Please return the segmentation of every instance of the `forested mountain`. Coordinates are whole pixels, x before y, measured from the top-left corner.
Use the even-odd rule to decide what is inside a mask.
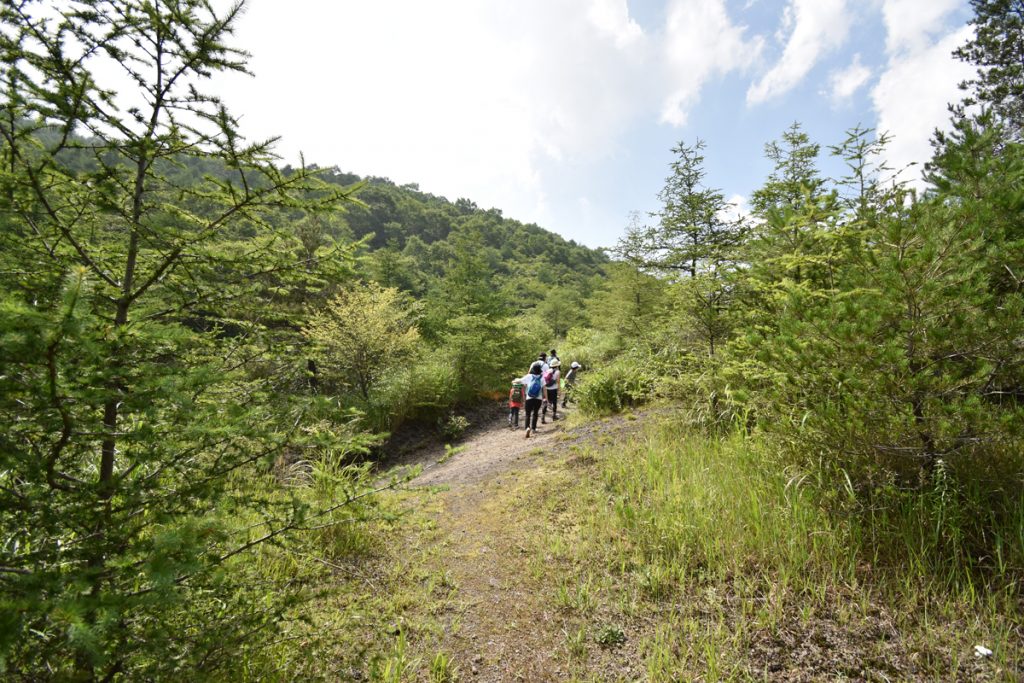
[[[373,177],[365,178],[331,169],[324,172],[324,180],[342,186],[359,185],[358,199],[362,204],[349,207],[335,227],[339,234],[365,243],[365,273],[381,284],[400,288],[417,296],[426,295],[436,281],[444,275],[458,257],[460,247],[471,251],[485,264],[503,293],[509,310],[526,312],[540,305],[564,307],[565,320],[552,313],[551,320],[557,335],[564,335],[569,327],[581,319],[572,313],[593,290],[593,278],[602,274],[601,267],[609,261],[603,252],[585,247],[533,224],[526,224],[504,217],[499,209],[482,210],[470,199],[459,199],[455,202],[420,191],[415,184],[399,186],[386,179]]]
[[[586,277],[600,273],[598,266],[608,261],[601,251],[587,248],[533,224],[526,224],[504,217],[499,209],[482,210],[473,201],[464,198],[453,201],[420,191],[416,184],[398,185],[384,178],[358,176],[334,170],[326,170],[323,177],[329,182],[343,186],[365,183],[357,195],[365,207],[352,207],[347,211],[346,222],[354,238],[361,238],[372,233],[374,238],[368,243],[373,249],[390,248],[418,253],[417,240],[428,245],[447,240],[452,233],[464,228],[479,230],[484,247],[497,251],[504,267],[520,259],[537,260],[555,269],[552,282],[574,272]]]

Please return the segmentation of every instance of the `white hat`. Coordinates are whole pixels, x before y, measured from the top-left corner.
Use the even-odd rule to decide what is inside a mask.
[[[581,366],[579,363],[574,361],[574,362],[571,363],[570,367],[575,369],[576,368],[580,368]]]
[[[550,362],[549,367],[554,368],[556,368],[560,366],[560,361],[556,358]]]

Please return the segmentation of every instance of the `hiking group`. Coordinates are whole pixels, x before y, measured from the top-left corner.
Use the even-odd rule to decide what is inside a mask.
[[[529,438],[537,430],[538,416],[542,424],[547,423],[547,413],[550,406],[552,421],[558,420],[558,400],[561,393],[563,409],[567,406],[581,366],[578,362],[572,362],[569,371],[563,376],[561,372],[561,363],[555,349],[551,349],[550,356],[542,352],[532,364],[528,373],[522,377],[513,378],[509,396],[509,427],[518,430],[520,409],[525,407],[525,437]]]

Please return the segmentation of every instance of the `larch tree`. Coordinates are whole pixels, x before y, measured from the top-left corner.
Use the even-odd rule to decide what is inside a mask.
[[[243,484],[296,439],[304,412],[272,401],[273,382],[245,368],[264,361],[259,314],[237,314],[282,284],[290,271],[304,271],[301,239],[272,219],[283,211],[330,211],[349,198],[348,190],[326,188],[308,171],[279,172],[270,141],[248,143],[219,99],[203,87],[216,72],[245,71],[246,54],[227,45],[243,5],[216,10],[205,0],[71,0],[55,3],[9,0],[0,5],[0,235],[3,247],[0,341],[0,527],[0,670],[17,680],[150,680],[188,673],[200,679],[256,649],[288,607],[295,590],[246,586],[244,572],[231,570],[233,558],[304,524],[311,513],[296,502],[279,502]]]

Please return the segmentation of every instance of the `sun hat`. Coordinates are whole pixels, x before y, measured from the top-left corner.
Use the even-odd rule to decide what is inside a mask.
[[[574,362],[571,363],[570,367],[576,369],[576,368],[580,368],[581,366],[579,363],[574,361]]]
[[[560,367],[560,361],[556,358],[550,363],[549,367],[555,368]]]

